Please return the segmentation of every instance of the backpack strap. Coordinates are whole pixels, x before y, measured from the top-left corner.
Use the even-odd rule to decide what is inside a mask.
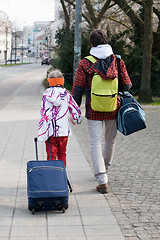
[[[97,62],[97,59],[90,55],[90,56],[85,57],[85,59],[88,59],[92,64],[93,62],[93,64]]]
[[[92,56],[90,55],[85,57],[84,58],[88,60],[93,64],[96,63],[97,60]],[[90,96],[89,82],[89,74],[86,70],[86,74],[87,86],[87,91],[89,94]],[[88,68],[89,69],[91,66],[88,67]]]

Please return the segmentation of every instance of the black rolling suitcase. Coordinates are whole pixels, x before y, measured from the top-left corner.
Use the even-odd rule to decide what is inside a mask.
[[[37,138],[35,138],[36,161],[29,161],[27,164],[27,185],[28,205],[28,209],[33,213],[40,211],[47,211],[56,210],[64,212],[68,208],[69,190],[72,192],[72,189],[68,179],[67,178],[66,170],[63,161],[59,160],[51,160],[50,141],[49,144],[50,161],[44,160],[46,161],[38,161]],[[69,189],[68,188],[69,185]]]

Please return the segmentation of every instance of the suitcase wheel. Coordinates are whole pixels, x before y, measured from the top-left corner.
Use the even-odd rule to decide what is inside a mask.
[[[31,206],[28,206],[29,211],[31,211],[34,216],[35,212],[38,212],[38,208],[35,208]]]
[[[65,212],[65,208],[63,206],[62,211],[64,214]]]
[[[32,209],[32,213],[34,216],[35,213],[35,209],[33,207]]]

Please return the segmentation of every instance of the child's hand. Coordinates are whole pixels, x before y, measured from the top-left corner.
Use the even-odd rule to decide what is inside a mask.
[[[70,118],[70,121],[74,126],[75,124],[72,118]]]

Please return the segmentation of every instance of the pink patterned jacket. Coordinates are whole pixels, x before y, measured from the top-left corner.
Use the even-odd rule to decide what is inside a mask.
[[[40,113],[40,118],[38,132],[38,140],[39,142],[43,142],[47,140],[50,136],[56,137],[63,136],[68,136],[72,133],[71,132],[69,121],[69,116],[75,124],[80,124],[82,120],[81,117],[81,111],[77,104],[70,93],[64,88],[60,87],[49,87],[44,93],[42,99]]]

